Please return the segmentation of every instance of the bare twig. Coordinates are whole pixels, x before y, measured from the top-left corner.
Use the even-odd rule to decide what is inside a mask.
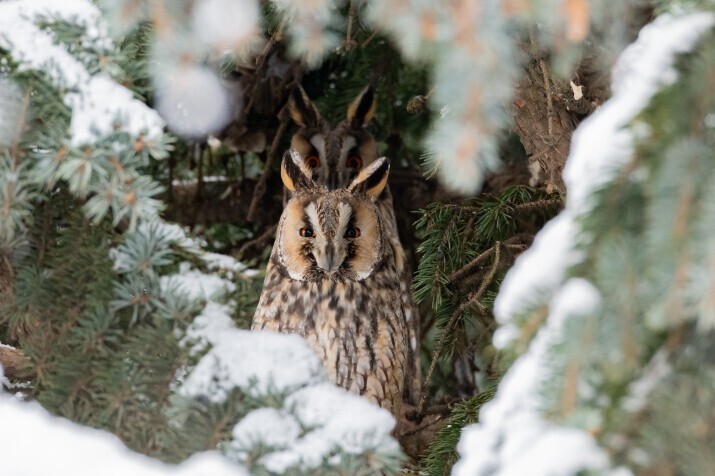
[[[168,158],[168,202],[173,203],[174,193],[174,189],[175,167],[176,159],[174,154],[170,154]]]
[[[244,113],[245,117],[252,110],[255,98],[259,97],[258,90],[261,84],[260,80],[262,71],[265,66],[267,57],[270,55],[276,44],[283,39],[283,32],[285,20],[272,35],[262,51],[256,58],[256,70],[253,75],[251,87],[250,86],[251,93],[247,104],[244,109]]]
[[[483,308],[478,301],[481,299],[487,288],[494,278],[499,267],[500,263],[500,258],[502,243],[498,240],[494,246],[494,260],[489,272],[484,278],[480,287],[476,292],[470,295],[465,303],[460,306],[461,309],[475,302],[479,304],[479,306]]]
[[[525,251],[528,247],[528,245],[522,244],[504,244],[504,247],[508,249],[514,250],[520,253],[521,252]]]
[[[365,47],[374,39],[378,32],[376,30],[361,44],[361,48],[363,48]]]
[[[514,235],[503,242],[506,245],[526,244],[530,244],[534,239],[534,235],[530,233],[519,233]]]
[[[435,414],[444,415],[450,413],[454,409],[455,405],[459,403],[464,401],[464,398],[460,397],[451,400],[447,403],[443,404],[434,405],[424,409],[422,413],[422,417]],[[408,420],[412,421],[416,421],[420,417],[415,410],[413,410],[406,413],[405,416]]]
[[[353,1],[351,0],[350,3],[347,22],[347,30],[345,44],[345,51],[349,51],[355,46],[357,46],[357,42],[352,39],[352,35],[353,25],[355,18],[356,14],[356,10]]]
[[[203,199],[204,195],[204,182],[203,163],[204,157],[203,150],[204,152],[203,143],[197,143],[195,147],[197,158],[196,156],[197,170],[197,195],[196,195],[199,200]]]
[[[443,414],[433,420],[428,421],[399,435],[397,435],[398,440],[399,439],[418,433],[425,429],[438,423],[447,417]]]
[[[495,251],[495,247],[493,246],[480,254],[475,258],[467,264],[458,270],[453,273],[447,278],[450,283],[454,283],[458,282],[475,271],[485,260],[493,255]]]
[[[268,227],[262,234],[255,238],[243,244],[239,250],[237,254],[241,257],[245,255],[246,251],[252,248],[259,248],[263,246],[269,242],[274,235],[276,230],[277,230],[278,224],[273,225]]]
[[[541,209],[547,209],[555,207],[559,207],[563,205],[563,200],[557,198],[555,199],[548,199],[538,200],[533,202],[529,202],[521,204],[514,206],[514,208],[517,212],[521,212],[530,211]]]
[[[554,114],[553,105],[553,100],[551,92],[551,85],[545,61],[541,58],[539,61],[543,77],[547,101],[547,122],[548,132],[551,139],[553,139],[553,118]]]
[[[282,21],[277,30],[272,34],[269,40],[264,48],[261,52],[256,58],[255,62],[256,66],[259,70],[263,67],[268,56],[277,43],[283,39],[283,32],[285,24],[285,21]]]
[[[254,222],[258,204],[265,193],[268,177],[270,173],[272,164],[275,158],[282,137],[288,124],[287,106],[284,106],[278,114],[281,122],[272,142],[271,147],[267,156],[263,172],[256,186],[249,210],[247,216],[247,221]]]

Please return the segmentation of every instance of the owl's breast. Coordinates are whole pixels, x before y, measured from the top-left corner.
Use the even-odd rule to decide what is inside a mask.
[[[369,279],[362,281],[339,282],[330,280],[323,280],[314,282],[292,281],[274,289],[265,288],[254,319],[253,329],[265,329],[302,335],[321,359],[329,376],[337,384],[349,390],[367,397],[387,409],[397,410],[401,398],[407,340],[406,324],[400,298],[393,286],[385,287],[381,279]]]

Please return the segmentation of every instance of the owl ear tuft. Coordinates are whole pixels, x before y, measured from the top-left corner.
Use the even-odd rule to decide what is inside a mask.
[[[382,192],[386,186],[390,167],[388,160],[384,157],[378,159],[363,169],[348,187],[349,191],[354,194],[363,193],[370,197],[377,198]]]
[[[290,149],[284,153],[281,166],[281,178],[286,188],[291,191],[297,191],[317,188],[311,177],[311,173],[305,164],[303,158],[295,149]]]
[[[353,127],[360,127],[371,120],[375,113],[377,104],[374,90],[371,86],[367,86],[362,90],[349,106],[347,112],[347,118]]]
[[[294,88],[289,99],[288,106],[290,115],[294,122],[299,125],[305,127],[315,127],[320,125],[321,121],[321,117],[317,108],[308,96],[303,87],[299,85],[295,88]]]

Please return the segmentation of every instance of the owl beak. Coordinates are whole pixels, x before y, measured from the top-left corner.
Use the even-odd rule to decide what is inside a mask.
[[[325,252],[325,253],[319,256],[316,256],[316,265],[324,271],[329,274],[333,274],[338,270],[340,263],[336,261],[335,256],[334,250],[330,246]]]

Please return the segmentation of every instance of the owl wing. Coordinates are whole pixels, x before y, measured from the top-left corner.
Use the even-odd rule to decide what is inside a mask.
[[[385,222],[385,231],[393,253],[400,284],[400,297],[401,311],[406,322],[407,338],[404,396],[405,401],[412,404],[416,404],[421,388],[421,366],[419,348],[418,348],[421,326],[418,308],[412,297],[412,273],[403,247],[400,241],[396,223],[392,197],[388,189],[386,195],[382,197],[378,205]]]
[[[266,269],[266,276],[261,294],[253,319],[251,330],[269,330],[281,332],[281,325],[279,309],[279,303],[275,302],[280,293],[276,292],[281,285],[281,281],[272,259],[270,259]]]
[[[395,266],[391,264],[372,277],[373,282],[366,300],[368,304],[365,313],[373,332],[366,332],[373,336],[371,344],[367,350],[370,355],[370,377],[367,382],[366,397],[371,398],[382,407],[388,409],[396,416],[400,414],[406,380],[406,372],[409,367],[407,353],[409,334],[408,327],[400,297],[400,290],[398,284],[398,275]],[[392,261],[391,248],[386,248],[387,259]]]

